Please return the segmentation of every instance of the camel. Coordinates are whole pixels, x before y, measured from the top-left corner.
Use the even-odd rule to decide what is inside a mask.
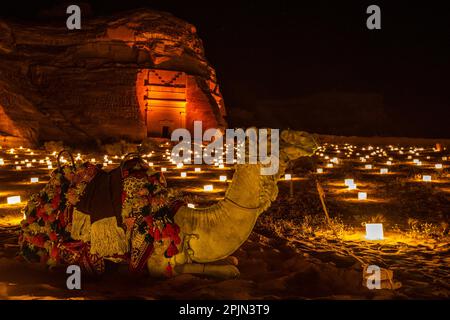
[[[197,209],[186,206],[179,208],[174,217],[174,221],[180,228],[181,243],[178,248],[179,253],[170,258],[165,258],[163,254],[158,254],[166,249],[167,243],[161,243],[160,247],[155,247],[155,252],[147,261],[147,269],[152,276],[160,276],[164,274],[165,267],[169,263],[173,266],[174,274],[201,274],[224,278],[231,278],[239,276],[236,259],[229,258],[248,238],[253,229],[259,215],[268,209],[273,201],[277,198],[278,192],[277,182],[284,174],[289,162],[302,157],[313,155],[318,147],[313,136],[305,132],[287,130],[280,133],[279,171],[274,175],[260,175],[261,164],[237,164],[232,181],[225,194],[224,199],[219,201],[210,207]]]

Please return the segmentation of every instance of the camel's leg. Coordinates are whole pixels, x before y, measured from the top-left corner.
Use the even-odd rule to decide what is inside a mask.
[[[204,264],[190,263],[188,264],[179,265],[175,266],[175,271],[180,274],[186,273],[193,274],[201,274],[214,277],[225,279],[230,279],[238,277],[240,274],[239,270],[233,265],[224,265]]]

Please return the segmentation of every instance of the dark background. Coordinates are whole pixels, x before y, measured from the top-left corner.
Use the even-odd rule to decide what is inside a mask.
[[[301,129],[314,132],[347,135],[385,135],[450,138],[450,87],[449,83],[450,37],[450,12],[443,2],[431,1],[329,1],[321,0],[311,1],[291,0],[287,1],[213,0],[207,1],[141,0],[105,1],[73,1],[69,4],[91,3],[91,15],[105,15],[120,11],[143,7],[167,11],[195,25],[204,43],[207,58],[216,69],[227,109],[230,127],[254,125]],[[66,1],[2,1],[0,5],[0,16],[8,19],[47,22],[49,18],[43,18],[41,11]],[[382,30],[368,30],[366,26],[366,7],[374,3],[381,7]],[[84,19],[90,16],[82,12]]]

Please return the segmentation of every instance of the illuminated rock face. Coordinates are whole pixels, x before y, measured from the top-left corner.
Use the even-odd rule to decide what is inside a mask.
[[[73,143],[124,138],[139,140],[149,136],[169,135],[174,128],[185,127],[192,130],[194,120],[202,120],[205,128],[226,128],[225,109],[217,83],[214,69],[206,61],[202,44],[196,33],[195,27],[169,14],[147,10],[140,10],[115,17],[83,20],[82,31],[68,31],[63,24],[56,26],[32,26],[0,21],[0,133],[5,137],[25,140],[31,143],[48,140],[62,140]]]

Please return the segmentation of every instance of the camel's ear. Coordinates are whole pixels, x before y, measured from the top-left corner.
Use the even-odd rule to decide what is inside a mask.
[[[303,156],[310,156],[318,149],[318,145],[314,136],[306,132],[300,131],[286,130],[281,133],[281,139],[285,145],[283,149],[291,160],[296,159]]]

